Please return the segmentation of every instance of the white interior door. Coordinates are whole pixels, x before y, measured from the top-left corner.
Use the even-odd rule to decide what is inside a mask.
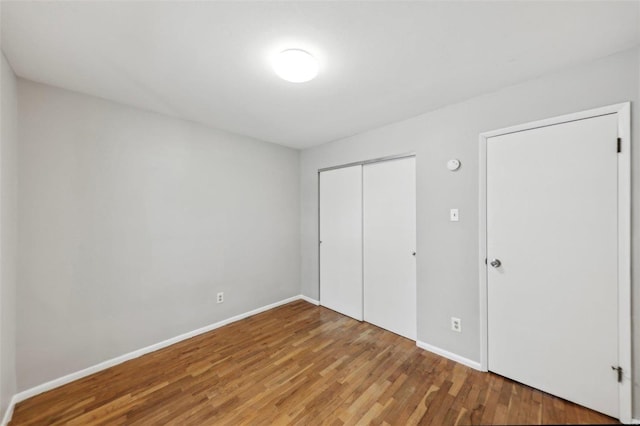
[[[416,198],[415,157],[396,160],[379,162],[365,165],[363,169],[364,241],[364,317],[366,321],[411,339],[416,340]]]
[[[487,261],[498,259],[502,264],[487,267],[488,333],[488,367],[492,371],[615,417],[619,415],[617,375],[610,367],[618,365],[617,223],[617,115],[612,114],[487,138]]]
[[[362,165],[320,172],[320,301],[321,305],[359,320],[363,320],[362,301],[362,291],[363,287],[362,276]]]

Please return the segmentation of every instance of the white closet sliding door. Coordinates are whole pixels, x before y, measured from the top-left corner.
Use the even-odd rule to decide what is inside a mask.
[[[363,320],[362,243],[362,165],[325,171],[320,173],[320,299],[321,305],[359,320]]]
[[[320,301],[321,305],[359,320],[364,320],[410,339],[416,340],[416,199],[415,158],[410,157],[324,171],[320,173]]]
[[[364,255],[364,317],[366,321],[408,338],[416,340],[416,203],[415,157],[368,164],[363,167],[363,205]]]

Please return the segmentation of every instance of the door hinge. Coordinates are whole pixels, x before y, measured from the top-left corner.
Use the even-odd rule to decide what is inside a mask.
[[[611,366],[611,369],[617,371],[617,379],[618,383],[621,383],[623,378],[623,371],[622,367],[618,366],[619,367]]]
[[[620,153],[621,153],[621,145],[622,143],[621,138],[617,138],[617,152]]]

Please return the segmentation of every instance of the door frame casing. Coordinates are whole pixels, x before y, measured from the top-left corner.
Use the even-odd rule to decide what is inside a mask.
[[[623,379],[619,386],[619,417],[622,422],[627,423],[632,420],[632,397],[633,377],[631,353],[631,175],[630,102],[626,102],[555,117],[482,133],[479,137],[479,256],[478,261],[479,271],[480,329],[480,362],[482,371],[488,371],[488,282],[486,261],[487,257],[487,142],[489,138],[513,133],[606,115],[616,114],[618,119],[618,136],[621,141],[621,149],[618,155],[618,319],[618,361],[623,370]]]

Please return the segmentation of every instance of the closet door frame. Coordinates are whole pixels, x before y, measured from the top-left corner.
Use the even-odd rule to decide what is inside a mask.
[[[318,169],[317,174],[317,250],[318,272],[317,280],[318,290],[318,300],[321,300],[321,246],[321,242],[320,237],[321,233],[320,224],[321,205],[320,194],[320,173],[327,171],[349,167],[356,166],[361,166],[363,167],[368,164],[376,163],[386,161],[400,160],[400,159],[416,157],[415,151],[401,154],[388,156],[362,161],[349,163]],[[364,316],[364,298],[363,296],[362,305],[363,318]],[[362,211],[362,217],[361,226],[363,226],[364,215],[364,211]],[[362,240],[362,249],[364,253],[364,237]],[[364,276],[364,260],[362,266],[363,278]]]

